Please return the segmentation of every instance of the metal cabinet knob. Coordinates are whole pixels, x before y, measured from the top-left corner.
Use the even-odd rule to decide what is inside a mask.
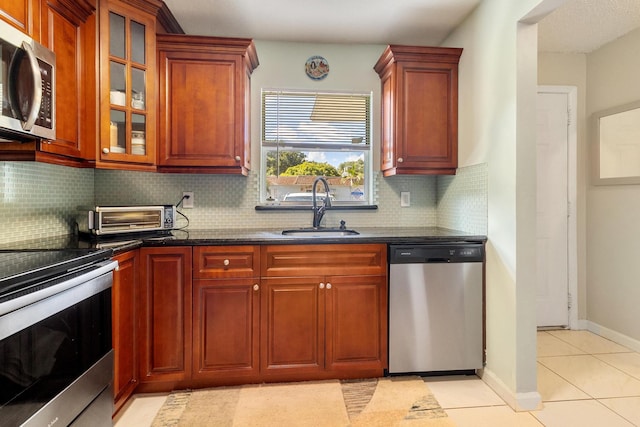
[[[227,266],[231,263],[230,262],[229,259],[225,259],[223,262],[224,265]]]
[[[256,291],[260,290],[259,289],[259,285],[258,284],[254,284],[253,286],[253,290]]]
[[[398,163],[402,163],[404,160],[404,159],[400,157],[400,158],[397,159]]]
[[[331,283],[327,283],[326,285],[326,289],[331,289],[332,287]]]
[[[320,283],[319,286],[320,289],[324,289],[325,288],[325,284],[324,283]]]
[[[239,156],[235,156],[235,160],[239,162],[240,160],[241,162],[241,157]]]
[[[103,148],[102,151],[104,154],[108,154],[110,152],[108,148]]]

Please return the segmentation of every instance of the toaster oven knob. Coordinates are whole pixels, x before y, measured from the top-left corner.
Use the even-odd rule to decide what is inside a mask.
[[[102,151],[104,154],[108,154],[109,153],[109,149],[107,148],[103,148]]]
[[[241,159],[241,157],[239,156],[235,156],[235,160],[239,162]]]

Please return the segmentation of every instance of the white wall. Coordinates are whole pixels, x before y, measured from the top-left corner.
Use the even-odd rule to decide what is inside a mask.
[[[371,45],[353,44],[349,45],[263,41],[255,41],[260,64],[253,73],[252,78],[251,110],[252,158],[255,163],[260,159],[261,111],[261,89],[287,89],[321,91],[372,92],[372,105],[373,147],[379,147],[380,141],[380,79],[373,67],[386,47],[386,45]],[[310,79],[305,73],[305,63],[310,56],[321,55],[328,61],[330,70],[327,77],[319,81]],[[374,170],[380,170],[379,150],[374,150],[373,160]]]
[[[638,260],[640,247],[640,185],[589,186],[587,196],[587,316],[590,322],[640,342],[640,323],[638,319],[638,308],[640,304],[640,264]],[[587,114],[590,121],[592,113],[640,100],[640,29],[635,31],[587,55]]]
[[[516,2],[508,0],[485,0],[443,44],[464,48],[460,63],[459,166],[487,162],[489,170],[488,176],[487,313],[487,364],[483,378],[512,406],[518,409],[531,409],[539,403],[540,397],[536,390],[535,258],[535,202],[536,182],[535,139],[537,72],[537,29],[535,25],[518,24],[527,15],[532,22],[538,19],[561,2],[554,0],[524,0]]]
[[[578,293],[577,297],[578,315],[579,320],[586,319],[587,302],[586,255],[587,251],[586,240],[586,227],[587,209],[586,194],[589,183],[589,169],[588,165],[589,151],[586,123],[587,78],[586,59],[586,54],[570,53],[553,53],[541,52],[538,56],[538,85],[576,86],[577,91],[577,189],[575,210],[577,217],[577,247]]]

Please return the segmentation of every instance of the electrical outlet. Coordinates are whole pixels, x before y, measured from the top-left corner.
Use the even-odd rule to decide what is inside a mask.
[[[183,192],[183,197],[185,197],[182,203],[183,208],[193,208],[194,206],[194,192]],[[187,197],[184,196],[189,196]]]
[[[400,195],[401,195],[400,204],[401,207],[410,207],[410,192],[401,192]]]

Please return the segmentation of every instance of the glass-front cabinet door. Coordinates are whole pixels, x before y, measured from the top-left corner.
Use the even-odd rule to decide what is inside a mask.
[[[98,166],[108,168],[153,169],[155,161],[155,83],[156,67],[155,44],[155,16],[121,1],[102,0],[100,13],[101,55],[101,113],[100,152]]]

